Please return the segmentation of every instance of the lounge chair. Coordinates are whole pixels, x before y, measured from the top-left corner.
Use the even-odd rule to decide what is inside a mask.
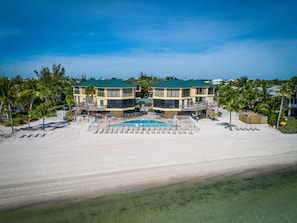
[[[156,131],[157,134],[160,134],[160,128],[157,128]]]
[[[23,138],[26,137],[26,134],[24,134],[19,137],[19,138]]]
[[[29,138],[33,137],[32,136],[32,134],[30,134],[26,137]]]
[[[167,134],[170,134],[171,132],[170,128],[168,126],[167,130]]]
[[[45,131],[44,133],[40,135],[40,137],[44,137],[46,135]]]

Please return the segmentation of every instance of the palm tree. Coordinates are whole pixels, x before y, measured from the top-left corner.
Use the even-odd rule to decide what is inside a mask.
[[[96,91],[94,87],[95,86],[88,85],[90,86],[87,86],[85,90],[85,94],[87,95],[86,98],[86,102],[92,104],[93,104],[93,97],[96,93]],[[89,119],[89,115],[90,113],[88,108],[88,110],[88,121]]]
[[[2,107],[4,104],[7,108],[8,109],[11,126],[12,134],[14,133],[13,123],[12,112],[12,106],[14,103],[16,99],[16,89],[8,78],[4,77],[5,78],[0,78],[0,92],[1,108],[0,113],[2,109]]]
[[[42,95],[40,90],[39,85],[37,80],[32,78],[33,79],[28,79],[23,83],[24,88],[20,93],[19,91],[19,96],[29,96],[30,98],[29,110],[28,115],[28,127],[30,130],[30,124],[32,109],[35,98],[42,98]]]
[[[65,74],[65,68],[60,65],[61,64],[57,65],[54,64],[50,70],[48,67],[42,67],[42,68],[39,72],[35,70],[36,71],[34,71],[38,78],[40,85],[43,97],[47,105],[51,106],[59,104],[62,100],[63,99],[66,87],[65,85],[66,81]]]
[[[289,88],[287,83],[283,83],[279,89],[278,90],[278,95],[281,96],[281,101],[278,117],[276,125],[277,130],[278,129],[281,115],[282,113],[284,101],[285,96],[286,97],[289,99],[290,99],[292,94],[293,94],[292,90]]]
[[[237,109],[236,108],[235,103],[239,92],[237,88],[229,84],[227,85],[226,85],[221,88],[220,87],[219,97],[219,101],[220,105],[222,105],[226,107],[224,108],[230,112],[229,126],[230,132],[232,129],[232,125],[231,121],[232,117],[232,111]]]
[[[50,111],[50,110],[46,104],[45,103],[41,103],[38,107],[37,105],[35,112],[36,116],[43,119],[43,123],[42,127],[43,125],[42,129],[45,130],[45,118],[51,116],[53,116],[54,115],[52,111]]]
[[[87,103],[91,103],[92,105],[93,101],[93,97],[96,93],[96,91],[94,87],[94,86],[89,85],[89,87],[88,85],[85,89],[85,94],[88,96],[90,96],[86,99]]]

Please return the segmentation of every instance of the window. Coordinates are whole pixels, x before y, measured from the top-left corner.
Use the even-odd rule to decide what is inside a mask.
[[[86,103],[91,104],[93,104],[93,96],[86,96]]]
[[[213,94],[214,92],[214,91],[213,87],[209,87],[211,88],[208,88],[208,94]]]
[[[99,88],[98,91],[98,96],[104,97],[104,89],[103,88]]]
[[[82,90],[82,94],[85,94],[85,88],[83,86]]]
[[[196,88],[196,94],[206,94],[206,88]]]
[[[75,87],[74,90],[74,94],[80,94],[79,88],[77,87]]]
[[[179,97],[179,89],[167,89],[167,97]]]
[[[190,95],[190,89],[183,89],[182,92],[182,97],[189,97]]]
[[[164,96],[164,89],[155,89],[155,96],[162,97]]]
[[[123,108],[134,107],[135,105],[135,100],[133,99],[127,99],[125,100],[108,100],[107,103],[107,108]]]
[[[123,95],[124,97],[128,96],[132,96],[132,88],[126,88],[128,89],[123,89]]]
[[[199,102],[197,103],[201,102],[205,102],[206,100],[206,98],[204,97],[196,97],[196,102]]]
[[[120,90],[118,89],[108,89],[107,92],[107,96],[110,97],[120,97]]]
[[[153,104],[154,107],[163,108],[179,108],[179,100],[166,100],[154,99],[153,102],[154,106]]]

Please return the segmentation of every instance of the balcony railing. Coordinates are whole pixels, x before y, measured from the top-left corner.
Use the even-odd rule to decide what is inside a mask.
[[[185,106],[183,105],[181,108],[182,111],[198,111],[207,109],[207,103],[205,102],[199,102],[197,106],[197,104],[192,104]]]
[[[106,110],[106,106],[98,106],[97,104],[81,103],[76,103],[76,108],[78,108],[84,110],[100,111],[104,111]]]

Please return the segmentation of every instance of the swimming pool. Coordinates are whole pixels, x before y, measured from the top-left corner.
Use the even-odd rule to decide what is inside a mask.
[[[129,121],[128,121],[116,124],[112,124],[111,127],[126,127],[133,128],[131,127],[140,128],[152,128],[163,127],[168,128],[179,127],[178,125],[171,123],[167,123],[155,120],[131,120]]]

